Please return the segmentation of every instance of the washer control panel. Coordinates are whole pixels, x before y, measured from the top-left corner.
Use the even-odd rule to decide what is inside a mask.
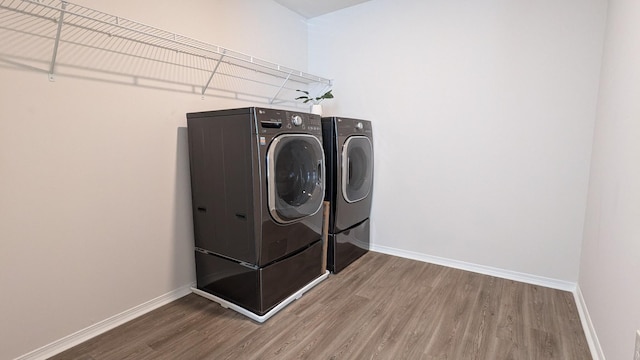
[[[302,112],[297,112],[273,109],[256,108],[257,131],[261,134],[287,132],[301,132],[314,134],[321,133],[321,120],[320,116]]]

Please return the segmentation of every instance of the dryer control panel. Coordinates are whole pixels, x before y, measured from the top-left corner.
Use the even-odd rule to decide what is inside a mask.
[[[348,136],[352,135],[359,134],[371,137],[372,135],[372,125],[370,121],[366,120],[362,120],[346,118],[336,118],[337,127],[337,131],[338,135],[343,136]]]

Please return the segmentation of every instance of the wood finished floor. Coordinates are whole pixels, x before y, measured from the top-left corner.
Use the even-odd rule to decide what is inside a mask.
[[[53,360],[70,359],[82,360],[169,359],[463,359],[591,359],[574,300],[571,293],[376,253],[370,252],[339,274],[333,275],[261,325],[198,295],[191,294],[55,356]]]

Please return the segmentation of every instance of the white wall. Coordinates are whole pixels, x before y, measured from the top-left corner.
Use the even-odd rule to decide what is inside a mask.
[[[336,79],[334,89],[336,100],[325,102],[325,112],[335,115],[368,118],[374,122],[375,172],[372,239],[373,245],[571,282],[577,282],[605,17],[605,0],[523,1],[375,0],[309,21],[310,71],[329,74]]]
[[[606,358],[612,360],[633,358],[635,331],[640,329],[640,224],[640,15],[640,2],[633,0],[610,0],[609,4],[600,91],[599,95],[586,219],[580,271],[579,285]]]
[[[11,359],[62,338],[88,326],[195,281],[194,269],[185,112],[250,105],[242,102],[196,95],[59,76],[55,82],[48,82],[46,73],[20,70],[0,64],[0,202],[0,359]],[[228,1],[197,0],[159,3],[155,1],[76,1],[81,4],[304,70],[307,65],[307,28],[303,19],[273,2],[260,0]]]

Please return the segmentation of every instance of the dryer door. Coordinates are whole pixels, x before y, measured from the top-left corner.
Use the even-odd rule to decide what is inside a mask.
[[[272,141],[267,153],[267,168],[268,204],[270,213],[274,220],[280,223],[289,223],[316,214],[322,206],[324,195],[324,177],[325,173],[324,160],[324,154],[321,142],[315,136],[304,134],[285,134],[277,137]]]
[[[342,169],[342,190],[343,198],[349,203],[353,203],[361,200],[365,198],[369,195],[372,186],[373,162],[373,149],[371,141],[367,136],[357,136],[348,137],[343,146],[341,159]]]

